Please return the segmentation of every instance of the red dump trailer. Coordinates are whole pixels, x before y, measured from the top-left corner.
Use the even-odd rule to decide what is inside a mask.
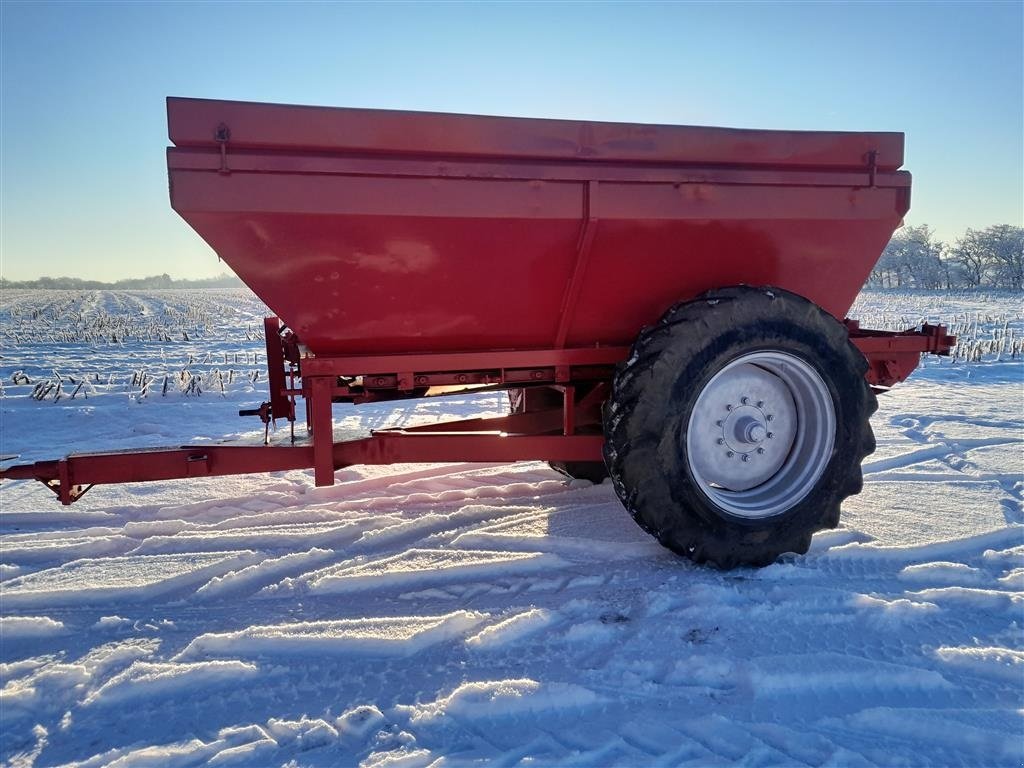
[[[936,325],[896,333],[864,330],[844,316],[909,206],[911,179],[903,166],[902,133],[799,132],[492,117],[170,98],[168,106],[170,204],[277,315],[265,321],[270,399],[248,414],[295,423],[297,398],[304,400],[307,437],[285,445],[185,447],[86,455],[7,468],[0,477],[39,479],[69,505],[93,485],[312,467],[317,485],[329,485],[341,466],[404,462],[545,460],[570,476],[610,480],[628,512],[662,544],[691,559],[724,567],[767,564],[783,552],[805,552],[814,531],[837,525],[841,501],[861,489],[861,460],[875,448],[869,420],[877,393],[908,377],[922,353],[947,354],[955,341]],[[333,442],[331,405],[424,397],[461,388],[509,390],[510,415],[380,431],[360,440]]]

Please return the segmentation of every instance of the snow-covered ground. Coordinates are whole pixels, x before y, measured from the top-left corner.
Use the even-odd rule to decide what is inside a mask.
[[[1017,766],[1024,760],[1024,403],[1023,318],[1020,296],[864,295],[853,313],[868,327],[944,319],[966,338],[960,360],[929,360],[910,381],[882,398],[874,423],[879,450],[867,460],[865,492],[847,501],[842,527],[816,536],[811,552],[761,570],[713,571],[674,557],[639,530],[620,507],[610,486],[566,481],[542,464],[360,467],[340,471],[336,487],[316,489],[308,472],[98,488],[66,510],[39,483],[2,483],[0,547],[0,760],[12,765],[551,765]],[[224,439],[261,441],[261,425],[234,412],[265,397],[259,303],[250,296],[231,292],[57,293],[5,291],[0,302],[0,452],[35,461],[69,452]],[[382,426],[505,410],[504,396],[491,394],[385,406],[334,407],[338,438]]]

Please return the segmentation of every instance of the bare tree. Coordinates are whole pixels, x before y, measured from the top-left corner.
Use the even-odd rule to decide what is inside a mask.
[[[969,229],[958,239],[951,253],[951,259],[959,267],[958,271],[967,287],[978,287],[982,285],[986,278],[987,273],[991,265],[991,261],[984,231]]]
[[[982,232],[986,246],[990,255],[995,282],[998,287],[1019,290],[1024,289],[1024,228],[1004,224],[990,227]]]
[[[913,227],[906,227],[898,232],[890,243],[892,247],[898,286],[934,289],[945,287],[948,282],[948,273],[943,263],[944,244],[934,238],[933,234],[927,224]]]
[[[884,288],[902,287],[902,264],[903,244],[902,240],[894,236],[886,246],[871,273],[870,282]]]

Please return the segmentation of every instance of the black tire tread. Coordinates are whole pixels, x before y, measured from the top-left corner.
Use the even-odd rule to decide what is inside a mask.
[[[765,566],[787,551],[802,554],[808,550],[813,532],[838,525],[842,500],[862,490],[861,460],[875,450],[875,441],[868,418],[878,408],[875,396],[863,378],[869,363],[851,341],[844,326],[815,304],[781,289],[738,286],[710,291],[693,300],[682,302],[669,309],[656,325],[641,330],[627,361],[617,367],[609,400],[605,404],[604,418],[605,436],[604,456],[615,491],[635,521],[668,548],[698,563],[709,563],[726,570],[741,564]],[[663,405],[644,398],[645,389],[664,367],[676,366],[688,339],[708,331],[709,308],[739,316],[754,302],[772,302],[799,323],[823,332],[826,343],[848,359],[861,376],[860,399],[850,410],[863,416],[856,425],[840,424],[838,429],[857,429],[854,465],[819,513],[810,530],[804,527],[783,528],[760,540],[756,531],[740,543],[719,540],[693,528],[691,516],[680,514],[673,499],[668,497],[666,484],[639,481],[656,462],[660,441],[650,438],[659,431],[653,424],[648,430],[636,426],[647,421],[664,420]]]

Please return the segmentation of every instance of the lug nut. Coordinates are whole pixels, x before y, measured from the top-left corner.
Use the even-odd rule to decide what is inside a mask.
[[[723,421],[721,420],[717,420],[716,422],[716,426],[720,427],[723,425]]]
[[[726,456],[728,457],[726,458],[731,458],[735,455],[733,451],[727,451]]]
[[[757,453],[759,454],[763,454],[765,453],[765,449],[762,447],[758,447],[757,449]]]
[[[727,404],[726,406],[726,410],[729,411],[733,410],[733,406],[731,404]]]
[[[746,396],[745,396],[741,398],[741,403],[744,405],[748,404],[749,400]]]
[[[742,459],[742,461],[747,462],[751,459],[750,458],[749,455],[745,454],[743,454]]]
[[[725,442],[723,438],[718,438],[716,441],[717,444],[721,445]]]
[[[774,417],[770,414],[767,414],[765,417],[768,422],[772,421]]]
[[[759,400],[757,403],[757,407],[761,409],[764,405],[764,401]]]
[[[766,436],[768,440],[769,439],[773,439],[774,435],[772,432],[768,432]]]

